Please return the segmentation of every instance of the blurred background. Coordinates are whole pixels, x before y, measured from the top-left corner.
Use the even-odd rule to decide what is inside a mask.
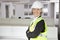
[[[30,23],[33,19],[33,15],[30,11],[30,9],[34,1],[37,1],[35,0],[0,0],[0,40],[27,40],[26,33],[26,31]],[[59,18],[60,20],[59,14],[60,16],[59,11],[59,0],[37,0],[41,2],[42,2],[44,7],[43,8],[43,12],[42,16],[44,19],[48,27],[48,31],[47,36],[48,40],[59,40],[60,31],[57,29],[60,29],[60,25],[59,27],[60,23]]]

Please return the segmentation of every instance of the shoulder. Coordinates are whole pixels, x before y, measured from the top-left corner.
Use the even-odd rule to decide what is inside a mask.
[[[38,25],[43,24],[45,23],[44,20],[40,20],[37,24],[40,24]]]
[[[43,18],[42,20],[38,21],[40,22],[44,22]]]

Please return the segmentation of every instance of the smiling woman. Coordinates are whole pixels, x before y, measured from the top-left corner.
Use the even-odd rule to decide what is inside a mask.
[[[35,1],[32,6],[31,9],[32,12],[35,18],[34,19],[31,23],[27,31],[26,30],[26,34],[28,38],[28,40],[47,40],[47,26],[43,18],[41,17],[43,5],[41,2],[37,1]]]
[[[41,16],[42,13],[42,9],[34,8],[33,7],[32,12],[35,17]]]

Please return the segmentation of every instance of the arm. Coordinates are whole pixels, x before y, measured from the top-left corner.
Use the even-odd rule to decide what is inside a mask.
[[[32,32],[27,32],[27,37],[32,38],[38,37],[37,36],[41,33],[39,32],[44,32],[45,28],[45,25],[44,20],[42,20],[38,22],[36,26],[34,31]]]

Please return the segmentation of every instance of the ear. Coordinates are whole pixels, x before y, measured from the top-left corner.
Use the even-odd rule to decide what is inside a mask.
[[[42,7],[40,10],[41,12],[39,13],[42,13]]]
[[[42,7],[41,10],[40,15],[42,15]]]
[[[33,12],[29,12],[32,13],[33,15]]]

